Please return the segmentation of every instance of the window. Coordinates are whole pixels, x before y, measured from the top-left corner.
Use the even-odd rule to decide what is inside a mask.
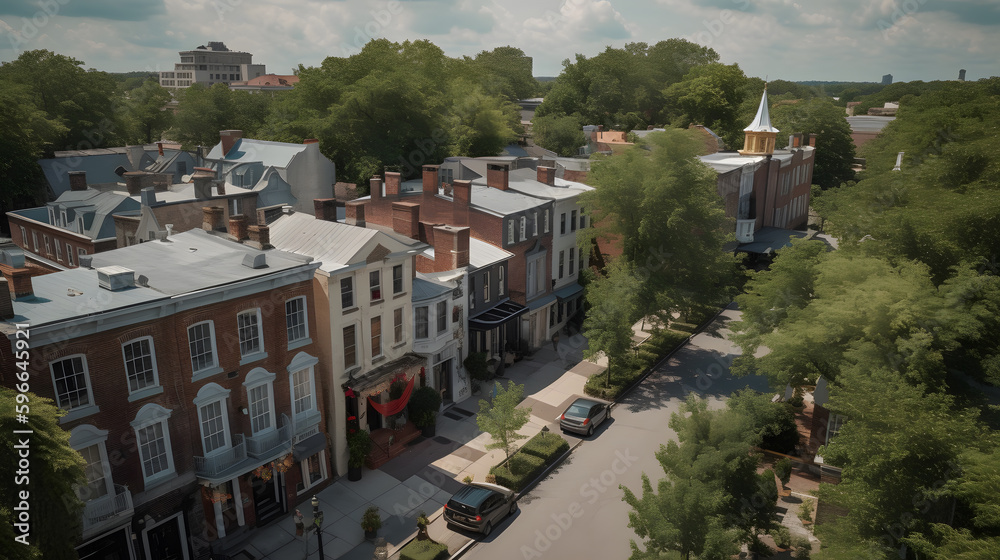
[[[550,227],[550,216],[549,209],[544,209],[543,220],[544,218],[543,231],[545,233],[549,233]]]
[[[313,399],[313,375],[311,366],[306,368],[295,371],[291,374],[291,395],[293,403],[293,414],[297,416],[304,414],[316,408]]]
[[[54,244],[55,246],[56,258],[57,262],[62,260],[62,252],[61,245],[57,239]]]
[[[43,239],[45,248],[45,254],[50,256],[51,252],[49,236],[47,235],[43,235]]]
[[[482,276],[483,280],[483,302],[490,302],[490,277],[488,269]]]
[[[354,307],[353,290],[353,277],[348,277],[341,279],[341,291],[342,309],[345,310]]]
[[[39,246],[38,236],[37,232],[33,231],[32,232],[32,240],[34,251],[37,253],[39,250],[40,244]]]
[[[439,335],[445,332],[447,325],[447,301],[442,301],[437,303],[437,334]]]
[[[194,373],[218,366],[217,365],[214,346],[214,328],[212,320],[193,325],[188,328],[189,347],[191,356],[192,369]]]
[[[575,263],[575,254],[576,248],[569,248],[569,260],[568,267],[570,276],[576,272]]]
[[[307,318],[305,305],[307,300],[302,296],[285,301],[285,304],[287,340],[289,344],[293,342],[306,339],[308,335]]]
[[[130,394],[158,385],[152,340],[149,336],[124,343],[122,347],[124,360]]]
[[[230,206],[229,210],[230,212],[230,216],[238,215],[242,215],[242,199],[238,198],[231,198],[230,201]],[[240,177],[242,183],[242,174]]]
[[[560,219],[561,223],[560,224],[560,233],[565,235],[566,231],[566,214],[562,212]]]
[[[65,247],[66,249],[67,263],[70,267],[75,266],[74,262],[72,246],[68,243],[66,243]]]
[[[370,300],[374,302],[382,299],[380,285],[380,271],[376,270],[369,273],[370,295]]]
[[[586,227],[586,220],[585,211],[582,207],[580,210],[579,224],[579,228],[581,229],[585,229]]]
[[[499,295],[503,295],[505,291],[504,272],[504,267],[501,265],[498,269],[498,291]]]
[[[76,488],[78,497],[84,502],[107,495],[108,491],[108,487],[104,464],[102,460],[101,450],[99,444],[94,444],[78,451],[85,461],[85,473],[86,483]]]
[[[58,407],[68,411],[94,404],[89,389],[89,375],[87,371],[85,356],[77,355],[62,359],[51,364],[51,369]]]
[[[533,230],[533,237],[537,237],[539,233],[538,228],[538,213],[534,211],[533,216],[532,224]]]
[[[260,323],[259,308],[242,312],[237,316],[238,322],[238,332],[241,356],[246,357],[258,353],[262,351],[262,345],[260,329]]]
[[[527,294],[528,297],[533,297],[537,291],[536,288],[538,272],[538,260],[532,260],[527,263],[527,280],[526,284]]]
[[[270,383],[265,383],[248,388],[248,395],[249,413],[252,432],[256,434],[272,429],[271,412]]]
[[[371,319],[371,356],[374,358],[382,355],[381,334],[381,316],[376,316]]]
[[[403,265],[395,265],[392,270],[393,286],[393,293],[398,294],[403,292]]]
[[[565,251],[559,251],[558,268],[558,278],[561,279],[564,277],[564,263]]]
[[[519,222],[520,226],[519,228],[520,234],[520,238],[522,241],[526,239],[526,217],[521,215]]]
[[[350,325],[343,328],[344,350],[344,366],[346,370],[357,365],[356,350],[356,330],[354,325]]]
[[[227,424],[223,400],[218,400],[199,407],[199,411],[200,425],[204,452],[206,456],[211,454],[217,450],[229,448]]]
[[[515,244],[514,229],[514,221],[512,218],[508,223],[508,238],[507,240],[508,244]]]
[[[399,308],[394,310],[394,343],[397,344],[401,343],[403,340],[403,308]]]
[[[24,246],[27,246],[27,234],[26,230],[23,226],[19,226],[19,228],[21,236],[22,244],[24,244]]]
[[[317,483],[325,478],[325,469],[324,460],[325,452],[322,451],[309,457],[303,465],[304,472],[303,479],[307,484],[307,488]]]
[[[170,443],[168,422],[171,412],[159,405],[151,403],[142,407],[137,414],[136,418],[131,424],[136,433],[137,443],[144,479],[147,485],[162,480],[174,472],[174,468]]]
[[[415,337],[418,339],[424,339],[428,338],[428,306],[423,306],[415,308]]]
[[[576,209],[571,211],[570,225],[571,231],[576,231],[577,227],[577,213]]]

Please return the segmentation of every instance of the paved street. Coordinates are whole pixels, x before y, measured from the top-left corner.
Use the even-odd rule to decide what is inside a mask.
[[[726,338],[725,323],[740,316],[735,308],[727,308],[708,329],[696,336],[634,390],[616,407],[612,421],[605,423],[592,438],[585,440],[559,468],[521,499],[519,512],[466,554],[476,560],[523,558],[626,558],[629,554],[629,539],[635,535],[628,527],[628,507],[621,499],[620,483],[639,492],[641,473],[647,472],[654,484],[664,473],[652,454],[675,434],[666,426],[672,413],[677,411],[686,394],[694,392],[709,399],[712,407],[722,406],[723,399],[734,391],[748,386],[761,391],[768,390],[764,377],[734,379],[729,373],[728,365],[738,351]],[[565,435],[574,444],[577,440],[573,435]],[[550,429],[559,429],[554,421]]]

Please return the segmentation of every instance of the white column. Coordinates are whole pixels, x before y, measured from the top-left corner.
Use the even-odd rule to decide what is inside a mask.
[[[239,526],[245,526],[245,521],[244,512],[241,495],[240,487],[238,477],[231,480],[233,498]]]
[[[223,514],[222,513],[222,501],[216,498],[213,502],[213,507],[217,531],[218,536],[220,539],[226,536]]]

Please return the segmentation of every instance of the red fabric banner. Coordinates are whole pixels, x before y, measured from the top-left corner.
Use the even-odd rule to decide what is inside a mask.
[[[404,390],[403,394],[398,398],[387,403],[383,404],[376,402],[369,396],[368,401],[376,411],[386,417],[395,415],[401,412],[406,406],[413,390],[414,382],[416,375],[409,380]]]

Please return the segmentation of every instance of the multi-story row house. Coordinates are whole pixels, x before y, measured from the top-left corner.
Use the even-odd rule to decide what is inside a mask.
[[[318,325],[313,309],[313,276],[319,264],[302,257],[269,248],[267,227],[250,227],[251,240],[239,243],[227,234],[195,230],[84,258],[79,268],[38,277],[23,275],[24,261],[16,251],[7,257],[11,285],[0,290],[0,329],[11,339],[20,323],[30,330],[32,391],[53,401],[67,413],[59,421],[70,434],[70,443],[86,460],[86,483],[77,490],[85,503],[80,557],[146,558],[197,558],[231,549],[250,529],[286,512],[330,479],[319,362]],[[3,371],[12,371],[11,344],[0,345]],[[5,375],[1,382],[11,386],[15,380]]]

